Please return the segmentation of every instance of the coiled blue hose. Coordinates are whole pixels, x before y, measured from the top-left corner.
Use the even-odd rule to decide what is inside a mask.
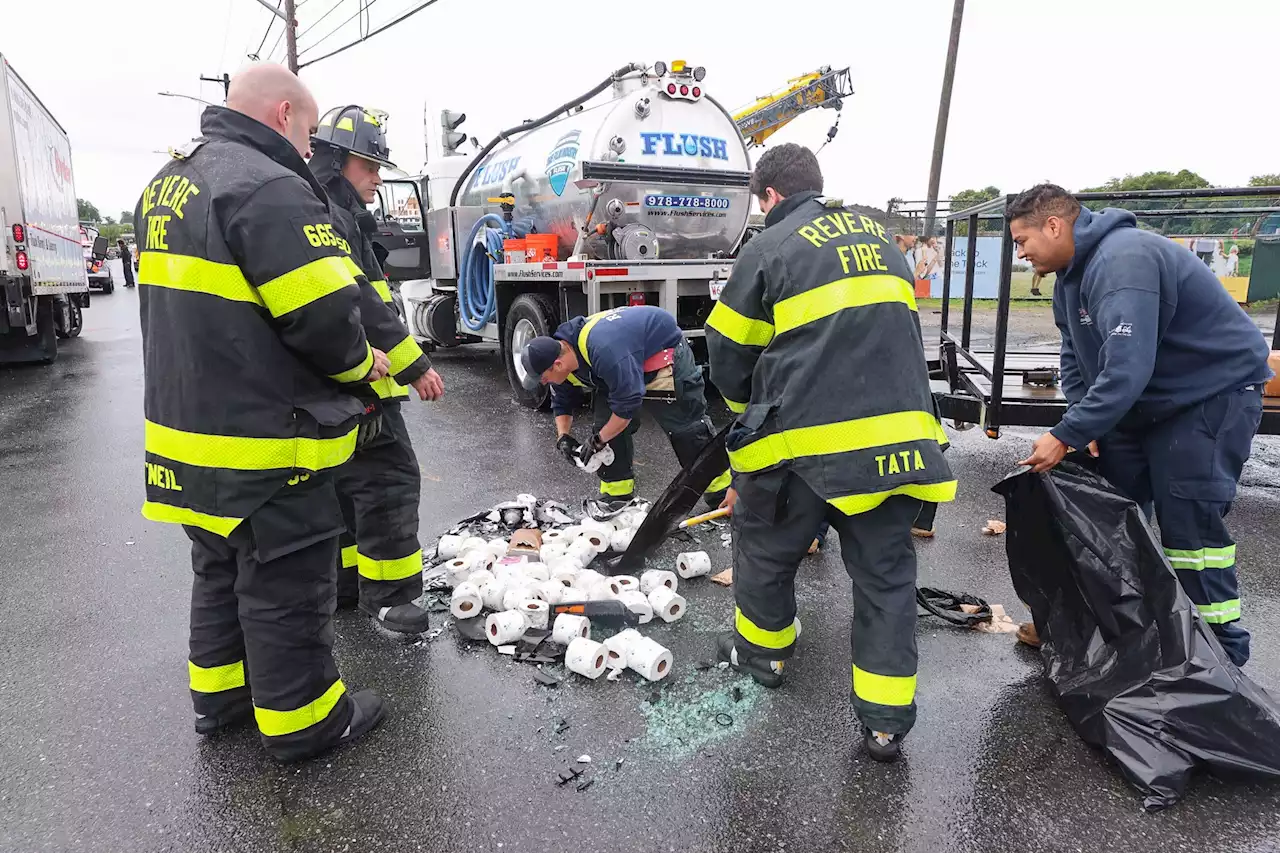
[[[479,332],[489,323],[495,321],[497,303],[494,278],[494,264],[502,257],[504,237],[507,225],[501,217],[495,214],[487,214],[477,221],[467,240],[467,250],[463,255],[458,287],[458,303],[460,319],[464,327],[473,332]],[[477,240],[483,228],[485,232],[483,242]]]

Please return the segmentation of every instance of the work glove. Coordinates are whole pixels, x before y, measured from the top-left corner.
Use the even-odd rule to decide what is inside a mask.
[[[381,433],[382,420],[381,415],[381,407],[376,403],[367,403],[364,414],[361,418],[357,430],[357,436],[356,445],[357,449],[365,447],[377,438]]]
[[[569,462],[574,463],[577,457],[578,450],[581,446],[580,442],[570,434],[566,433],[558,438],[556,444],[556,448]]]
[[[601,467],[612,463],[614,458],[612,450],[600,437],[598,433],[592,436],[587,442],[578,446],[575,452],[575,464],[590,473],[595,473]]]

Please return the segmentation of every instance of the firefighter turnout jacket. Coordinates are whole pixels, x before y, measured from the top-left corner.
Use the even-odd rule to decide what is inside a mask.
[[[881,224],[813,191],[782,199],[766,216],[766,229],[744,246],[706,326],[712,380],[738,417],[728,441],[734,474],[750,474],[788,465],[821,498],[850,516],[873,509],[891,495],[903,494],[934,503],[953,500],[957,486],[942,452],[948,441],[936,414],[930,388],[910,269]]]
[[[140,235],[140,299],[145,371],[146,518],[189,525],[226,537],[283,487],[345,462],[352,454],[364,405],[340,386],[361,382],[373,366],[373,353],[360,325],[358,280],[363,275],[339,245],[323,190],[288,140],[254,119],[223,107],[209,107],[202,116],[201,136],[177,153],[146,188],[134,215]]]
[[[376,223],[348,180],[340,173],[345,152],[320,143],[308,165],[328,194],[331,213],[339,246],[367,276],[360,279],[360,308],[361,322],[372,346],[386,353],[390,364],[389,376],[371,384],[378,397],[385,401],[408,399],[405,386],[417,380],[432,367],[430,360],[409,332],[395,310],[391,290],[374,250],[371,235],[376,229]]]

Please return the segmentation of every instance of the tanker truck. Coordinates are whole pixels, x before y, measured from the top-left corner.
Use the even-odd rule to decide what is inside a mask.
[[[474,156],[444,156],[429,161],[423,177],[386,181],[377,202],[378,242],[389,279],[398,282],[405,317],[414,336],[432,347],[448,348],[477,343],[499,344],[514,399],[533,409],[545,406],[548,391],[525,392],[518,353],[530,338],[551,333],[565,319],[627,305],[657,305],[674,315],[701,361],[706,361],[703,325],[730,273],[748,221],[750,167],[746,145],[731,115],[704,90],[705,69],[678,62],[621,67],[593,89],[545,115],[505,130]],[[446,133],[460,122],[445,113]]]

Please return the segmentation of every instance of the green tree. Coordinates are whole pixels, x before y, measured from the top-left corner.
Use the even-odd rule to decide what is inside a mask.
[[[1211,183],[1198,174],[1189,170],[1184,169],[1175,173],[1167,171],[1153,171],[1135,175],[1129,174],[1122,178],[1112,178],[1100,186],[1085,188],[1081,192],[1111,192],[1165,189],[1195,189],[1212,187]]]
[[[113,217],[107,216],[104,221],[104,225],[112,226],[117,224]]]
[[[959,212],[1003,195],[996,186],[988,186],[982,189],[967,189],[955,194],[950,197],[950,212]],[[968,222],[956,222],[956,236],[968,236]]]
[[[1248,185],[1252,187],[1263,187],[1280,186],[1280,174],[1264,174],[1251,177],[1249,180]]]
[[[87,200],[77,198],[78,214],[78,220],[97,223],[101,221],[101,215],[97,207]]]
[[[119,218],[119,223],[126,225],[134,225],[133,214],[131,211],[122,211]]]

